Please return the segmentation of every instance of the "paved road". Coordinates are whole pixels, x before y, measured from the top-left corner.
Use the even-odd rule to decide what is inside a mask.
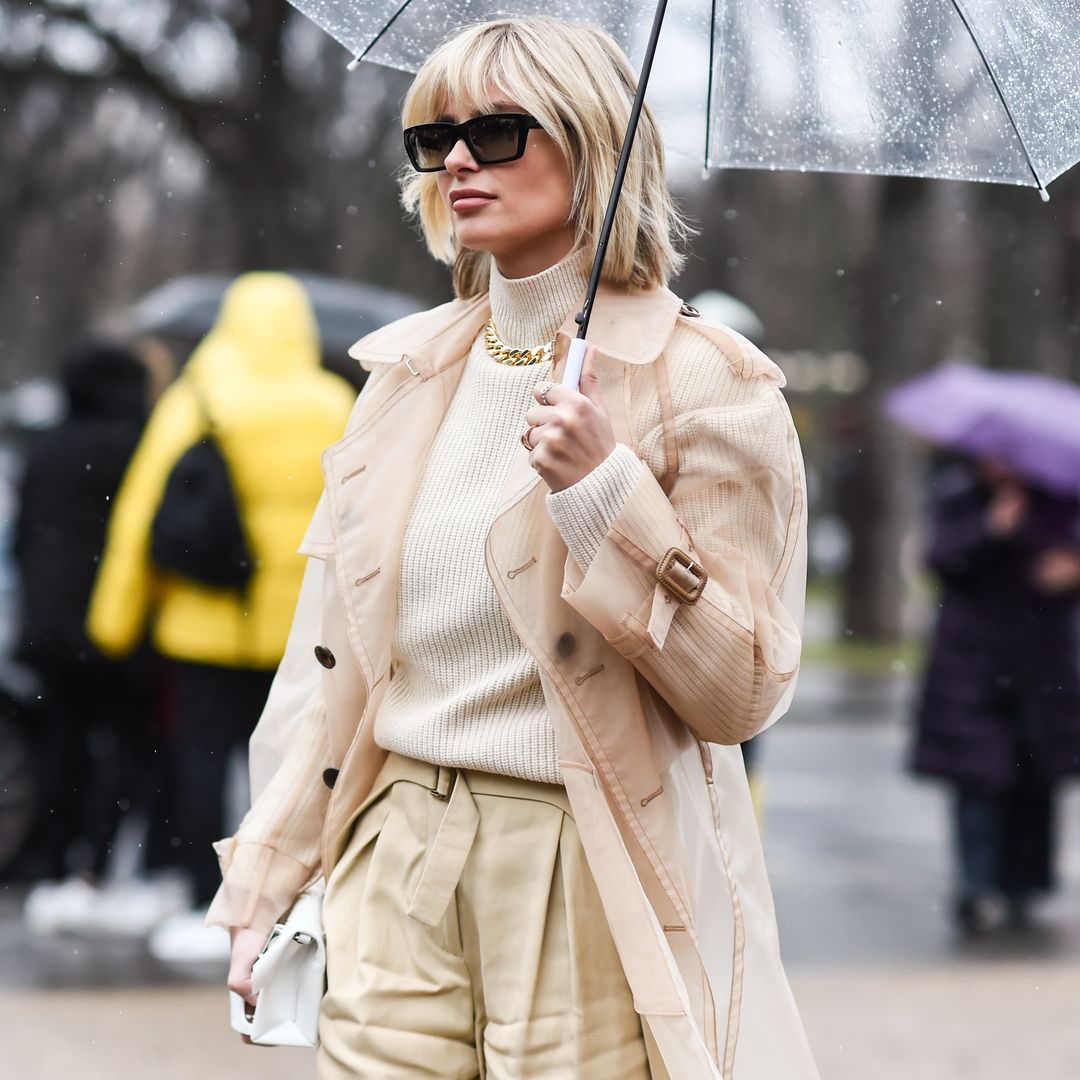
[[[877,680],[809,669],[795,709],[762,743],[766,842],[788,968],[825,1078],[840,1080],[1077,1080],[1080,1063],[1080,793],[1070,794],[1065,809],[1065,887],[1037,932],[964,947],[952,937],[942,910],[949,891],[941,793],[902,774],[907,680]],[[187,1080],[197,1074],[241,1080],[299,1080],[310,1073],[305,1052],[244,1048],[228,1032],[218,970],[168,971],[154,964],[136,944],[91,945],[78,941],[26,942],[17,919],[18,895],[0,891],[0,1038],[5,1074],[25,1080],[59,1080],[76,1071],[83,1080]]]

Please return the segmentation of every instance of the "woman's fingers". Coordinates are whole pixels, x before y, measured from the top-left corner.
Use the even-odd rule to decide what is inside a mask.
[[[266,941],[267,934],[247,928],[235,927],[231,930],[232,942],[228,983],[229,989],[241,996],[248,1004],[254,1005],[257,999],[252,990],[252,969]]]
[[[553,406],[546,407],[537,405],[529,409],[525,416],[526,425],[534,427],[539,427],[555,420],[559,415],[559,410]]]
[[[267,935],[263,932],[241,927],[234,927],[230,930],[232,942],[228,984],[229,989],[240,996],[245,1002],[245,1011],[249,1019],[258,1000],[252,989],[252,969],[266,942]],[[248,1035],[241,1035],[243,1042],[249,1045],[254,1045]]]
[[[538,384],[533,392],[538,404],[527,412],[525,419],[527,427],[522,436],[522,442],[530,452],[529,462],[555,493],[579,481],[608,456],[615,444],[614,433],[601,395],[594,362],[595,350],[590,349],[586,355],[581,384],[581,392],[547,382]]]
[[[536,401],[542,406],[556,406],[580,396],[574,389],[550,382],[541,382],[534,388],[533,395]]]

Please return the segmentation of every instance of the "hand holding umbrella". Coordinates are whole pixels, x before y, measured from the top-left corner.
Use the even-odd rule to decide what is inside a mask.
[[[533,393],[538,404],[526,414],[528,429],[523,440],[531,447],[530,463],[545,481],[552,492],[559,492],[581,480],[608,457],[615,446],[615,436],[604,404],[594,366],[595,348],[586,349],[578,391],[567,385],[540,384]]]
[[[1028,499],[1024,488],[1015,483],[1007,483],[999,488],[991,502],[987,515],[987,525],[991,533],[997,536],[1010,536],[1015,534],[1022,524],[1027,510]]]

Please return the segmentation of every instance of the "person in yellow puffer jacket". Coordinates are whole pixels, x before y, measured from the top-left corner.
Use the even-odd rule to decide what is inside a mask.
[[[283,652],[305,564],[296,551],[322,488],[320,452],[342,435],[356,393],[345,382],[321,368],[317,329],[308,296],[299,282],[285,274],[259,272],[241,276],[227,289],[216,324],[192,355],[181,377],[164,393],[153,412],[118,492],[88,613],[88,633],[104,654],[120,658],[133,650],[149,630],[155,647],[175,668],[181,853],[194,881],[196,907],[206,906],[215,891],[219,875],[210,845],[223,831],[223,790],[230,751],[247,744]],[[150,558],[151,526],[172,467],[205,430],[197,393],[202,395],[230,471],[256,569],[244,590],[217,589],[157,571]]]

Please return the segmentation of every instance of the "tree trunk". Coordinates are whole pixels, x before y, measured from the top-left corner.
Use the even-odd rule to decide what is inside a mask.
[[[915,469],[910,444],[900,430],[881,415],[882,395],[936,355],[933,279],[927,264],[928,206],[931,189],[924,181],[889,177],[878,183],[876,242],[871,245],[859,282],[861,299],[858,321],[859,350],[868,361],[870,377],[855,406],[858,426],[843,489],[841,512],[851,533],[851,557],[844,581],[844,630],[848,636],[875,642],[896,642],[902,637],[905,588],[901,557],[903,540],[912,517]]]

